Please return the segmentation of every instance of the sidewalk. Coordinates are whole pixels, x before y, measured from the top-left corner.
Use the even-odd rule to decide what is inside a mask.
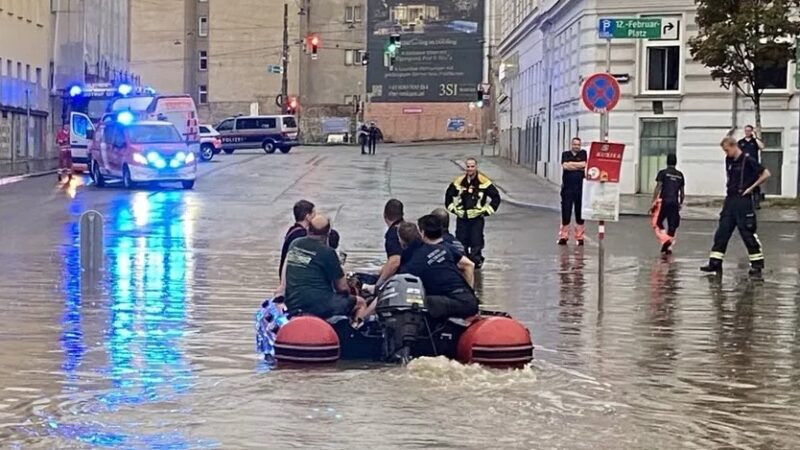
[[[512,164],[500,157],[488,157],[481,159],[480,170],[490,177],[504,196],[504,201],[516,206],[556,211],[560,211],[560,187],[534,174],[526,168]],[[705,220],[718,221],[721,207],[722,197],[692,196],[686,199],[682,212],[682,218],[689,220]],[[624,216],[648,216],[652,195],[621,195],[620,214]],[[758,211],[758,220],[766,222],[800,222],[800,207],[765,207]],[[462,165],[461,161],[456,164]]]

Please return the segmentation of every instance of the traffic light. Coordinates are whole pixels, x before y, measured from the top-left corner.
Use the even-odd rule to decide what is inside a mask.
[[[313,59],[317,59],[318,57],[318,48],[320,41],[320,40],[319,36],[315,35],[311,35],[307,38],[308,46],[310,47],[311,53],[311,58]]]
[[[288,114],[296,114],[299,106],[299,103],[296,97],[290,97],[287,99],[286,106],[286,110]]]
[[[482,88],[480,85],[477,87],[476,94],[476,101],[478,102],[482,102],[484,95],[484,93]]]
[[[390,44],[394,44],[395,49],[399,49],[401,46],[401,36],[398,34],[393,34],[391,35],[390,36]]]
[[[362,55],[361,62],[362,66],[367,66],[369,63],[369,52],[366,51],[362,53]]]

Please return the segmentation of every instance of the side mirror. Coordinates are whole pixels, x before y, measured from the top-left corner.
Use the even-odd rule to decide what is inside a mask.
[[[86,138],[89,140],[94,140],[95,135],[95,131],[91,129],[88,129],[86,132]]]

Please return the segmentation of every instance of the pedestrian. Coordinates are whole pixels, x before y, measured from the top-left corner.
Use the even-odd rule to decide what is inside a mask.
[[[70,137],[69,124],[66,122],[58,132],[56,137],[56,141],[59,151],[59,158],[58,179],[60,182],[64,176],[70,181],[72,177],[72,162],[70,142]]]
[[[375,123],[376,122],[371,122],[368,130],[368,134],[369,154],[373,155],[377,154],[376,153],[377,142],[379,138],[379,130]]]
[[[655,220],[653,224],[657,237],[662,244],[661,253],[669,254],[675,241],[676,232],[680,224],[680,210],[686,197],[684,189],[685,183],[684,175],[676,169],[677,159],[676,154],[668,154],[667,159],[667,168],[659,171],[656,178],[657,185],[653,195],[653,205],[650,211]],[[667,228],[666,233],[663,225],[666,220]]]
[[[482,252],[484,245],[484,217],[494,214],[502,201],[497,189],[490,179],[478,171],[477,160],[469,157],[465,162],[465,174],[455,178],[453,182],[448,186],[445,196],[445,207],[457,217],[456,226],[456,238],[463,244],[466,256],[473,261],[476,269],[480,269],[485,261]]]
[[[362,123],[358,131],[358,136],[359,142],[361,146],[361,154],[363,155],[367,154],[367,147],[369,140],[369,129],[366,124]]]
[[[293,207],[293,214],[295,222],[287,231],[285,235],[280,257],[278,274],[282,274],[285,261],[290,246],[293,241],[303,237],[306,237],[310,222],[316,215],[315,205],[311,202],[303,199],[295,203]]]
[[[582,142],[579,137],[574,137],[571,141],[571,146],[570,150],[563,152],[561,158],[562,168],[561,207],[562,218],[559,234],[558,245],[567,245],[570,230],[571,218],[574,211],[576,225],[574,234],[578,246],[584,245],[585,229],[581,211],[582,205],[583,181],[585,177],[585,168],[588,157],[586,151],[581,148]]]
[[[764,256],[762,247],[757,235],[757,223],[753,196],[756,188],[763,184],[770,176],[770,172],[749,156],[744,153],[734,138],[727,136],[721,142],[721,146],[726,155],[726,167],[727,177],[726,196],[720,218],[708,264],[701,267],[701,271],[711,273],[722,273],[722,264],[728,244],[734,229],[738,229],[747,249],[751,266],[749,271],[750,275],[760,275],[764,266]]]
[[[764,144],[758,137],[754,136],[754,126],[747,124],[744,129],[745,136],[737,142],[742,151],[751,158],[760,164],[761,160],[761,153],[764,148]],[[760,209],[760,202],[762,199],[762,192],[759,186],[753,193],[754,204],[756,209]]]

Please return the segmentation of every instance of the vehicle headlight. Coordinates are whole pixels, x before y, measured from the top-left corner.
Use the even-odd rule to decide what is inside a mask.
[[[175,155],[174,159],[180,162],[183,162],[185,159],[186,161],[186,154],[183,152],[179,152]]]
[[[185,158],[185,162],[186,164],[190,164],[194,162],[195,160],[195,156],[193,152],[191,152],[187,154]]]
[[[147,154],[147,161],[154,164],[162,160],[161,156],[157,153],[155,152],[151,152]]]
[[[143,165],[147,165],[148,164],[148,160],[145,156],[140,153],[133,153],[133,154],[132,158],[135,163]]]

